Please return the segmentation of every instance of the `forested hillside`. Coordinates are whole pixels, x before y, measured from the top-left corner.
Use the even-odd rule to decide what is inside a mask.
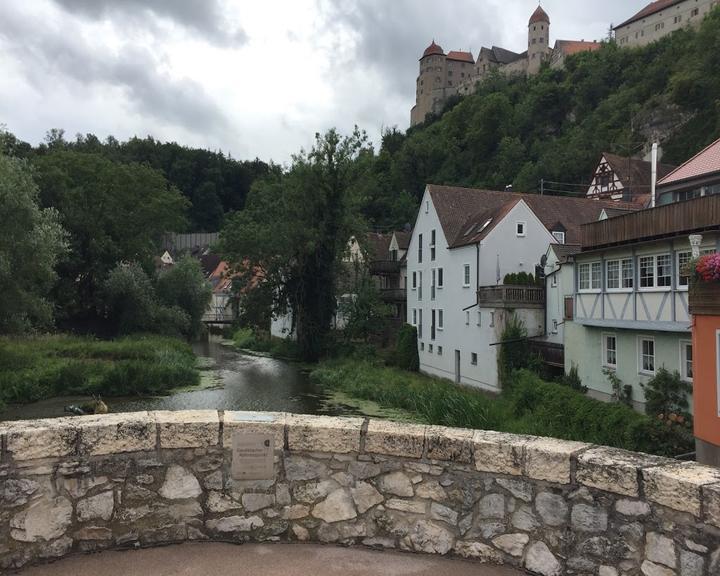
[[[573,184],[587,183],[603,150],[625,155],[636,153],[658,136],[664,151],[663,163],[681,163],[720,135],[720,9],[713,11],[698,29],[683,30],[642,49],[621,49],[611,42],[598,51],[569,57],[565,70],[544,69],[537,77],[507,79],[497,75],[482,84],[476,94],[450,103],[441,117],[431,118],[404,134],[396,131],[387,133],[373,169],[374,179],[368,186],[368,193],[390,207],[403,191],[418,201],[427,182],[502,189],[511,183],[517,191],[536,191],[540,179]],[[368,214],[380,224],[399,225],[413,217],[402,212],[405,203],[395,203],[396,213],[381,214],[370,204]]]

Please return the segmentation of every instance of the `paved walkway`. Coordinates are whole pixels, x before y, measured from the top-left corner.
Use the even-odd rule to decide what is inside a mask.
[[[67,558],[52,564],[28,569],[20,572],[21,576],[253,576],[452,576],[520,576],[520,572],[513,570],[453,559],[423,555],[313,545],[257,544],[238,545],[213,543],[192,543],[174,546],[134,551],[105,552],[98,554]]]

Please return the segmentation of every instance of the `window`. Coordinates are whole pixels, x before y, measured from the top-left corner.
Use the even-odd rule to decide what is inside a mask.
[[[601,289],[601,274],[602,266],[601,262],[595,262],[589,263],[580,264],[578,268],[578,273],[579,291],[595,291]]]
[[[442,309],[438,310],[438,330],[443,330],[444,328],[444,312]]]
[[[618,260],[607,261],[606,268],[606,288],[609,290],[620,289],[620,261]]]
[[[677,283],[678,287],[687,287],[689,284],[689,276],[683,274],[683,269],[691,259],[692,254],[689,250],[684,252],[678,252],[677,257],[677,267],[678,281]]]
[[[671,256],[668,254],[656,256],[646,256],[640,257],[640,288],[668,288],[672,286],[672,273]]]
[[[419,233],[418,238],[418,262],[422,264],[423,248],[423,235]]]
[[[437,271],[437,288],[443,288],[444,284],[444,277],[443,268],[438,268]]]
[[[437,352],[438,356],[442,356],[443,354],[443,348],[442,346],[438,346],[437,348]]]
[[[519,237],[525,237],[526,233],[526,222],[516,222],[516,236]]]
[[[413,272],[412,275],[412,290],[416,290],[417,288],[417,272]]]
[[[470,312],[468,311],[466,311],[466,317],[465,321],[466,325],[469,325],[470,323]]]
[[[617,368],[617,339],[615,334],[605,334],[603,337],[603,366],[613,368]]]
[[[463,286],[466,287],[470,287],[470,265],[465,263],[464,267],[463,282]]]
[[[639,338],[639,363],[640,373],[647,374],[655,374],[655,343],[653,338]]]
[[[473,365],[477,365],[478,361],[477,353],[471,353],[471,364]]]
[[[552,233],[553,237],[559,242],[557,243],[564,244],[565,242],[565,232],[559,231],[555,231],[553,232]]]
[[[685,381],[693,381],[693,354],[692,343],[688,341],[680,341],[680,354],[681,376]]]
[[[430,251],[431,261],[435,261],[436,255],[436,230],[432,230],[431,232],[431,236]]]

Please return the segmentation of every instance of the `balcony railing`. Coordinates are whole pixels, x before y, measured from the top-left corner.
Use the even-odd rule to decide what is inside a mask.
[[[500,285],[494,286],[482,287],[478,289],[478,301],[481,306],[503,308],[543,308],[545,303],[545,289],[541,287],[530,286]]]
[[[370,275],[392,275],[400,273],[400,261],[384,260],[376,260],[370,262]]]
[[[661,206],[652,209],[629,213],[624,215],[583,225],[580,230],[582,250],[591,250],[615,245],[700,232],[704,230],[716,230],[720,221],[720,194]]]
[[[380,297],[382,301],[387,302],[404,302],[406,299],[406,290],[402,288],[391,288],[387,289],[380,289]]]

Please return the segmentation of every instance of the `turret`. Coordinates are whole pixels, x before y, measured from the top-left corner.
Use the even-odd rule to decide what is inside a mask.
[[[534,74],[538,72],[543,61],[549,57],[550,51],[549,44],[550,22],[549,16],[539,5],[530,18],[528,28],[528,74]]]

